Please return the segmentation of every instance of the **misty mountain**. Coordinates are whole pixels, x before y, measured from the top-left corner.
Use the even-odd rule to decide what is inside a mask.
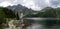
[[[35,11],[30,8],[30,9],[26,7],[19,4],[18,5],[8,6],[7,8],[12,10],[16,13],[18,11],[25,13],[23,14],[29,14],[37,12]]]

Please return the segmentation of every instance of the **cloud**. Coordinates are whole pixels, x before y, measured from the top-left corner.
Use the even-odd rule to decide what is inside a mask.
[[[43,8],[48,7],[46,6],[56,7],[60,7],[60,0],[0,0],[0,4],[2,4],[0,6],[4,6],[5,7],[11,5],[15,5],[20,4],[29,8],[31,8],[35,10],[39,10],[38,11],[42,9]]]
[[[51,6],[55,7],[59,7],[60,5],[60,0],[50,0]]]
[[[0,0],[0,3],[4,1],[5,0]]]
[[[5,7],[11,5],[11,6],[14,5],[9,2],[5,1],[3,2],[1,2],[0,5],[1,6]]]
[[[29,8],[31,8],[35,10],[40,10],[40,6],[39,8],[35,3],[34,0],[24,0],[22,4],[21,2],[21,4]]]
[[[49,6],[50,2],[49,4],[49,0],[36,0],[35,2],[35,6],[36,5],[39,7],[43,8]]]

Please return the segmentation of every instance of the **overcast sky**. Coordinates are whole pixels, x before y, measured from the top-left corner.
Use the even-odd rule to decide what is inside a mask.
[[[40,10],[45,7],[49,6],[54,7],[60,7],[60,0],[0,0],[0,6],[6,7],[10,5],[12,6],[15,5],[20,4],[29,8],[31,8],[35,10]]]

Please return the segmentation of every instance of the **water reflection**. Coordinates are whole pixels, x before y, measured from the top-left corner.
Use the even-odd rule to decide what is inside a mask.
[[[36,20],[32,19],[23,19],[26,21],[30,24],[32,25],[30,26],[28,26],[27,29],[60,29],[60,20],[56,19],[39,19],[41,20],[35,19]]]

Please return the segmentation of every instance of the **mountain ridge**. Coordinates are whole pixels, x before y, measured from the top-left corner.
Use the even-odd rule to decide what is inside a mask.
[[[12,10],[16,13],[18,11],[20,11],[24,13],[25,14],[31,14],[37,12],[35,11],[30,8],[30,9],[26,7],[19,4],[17,5],[16,5],[5,7]]]

